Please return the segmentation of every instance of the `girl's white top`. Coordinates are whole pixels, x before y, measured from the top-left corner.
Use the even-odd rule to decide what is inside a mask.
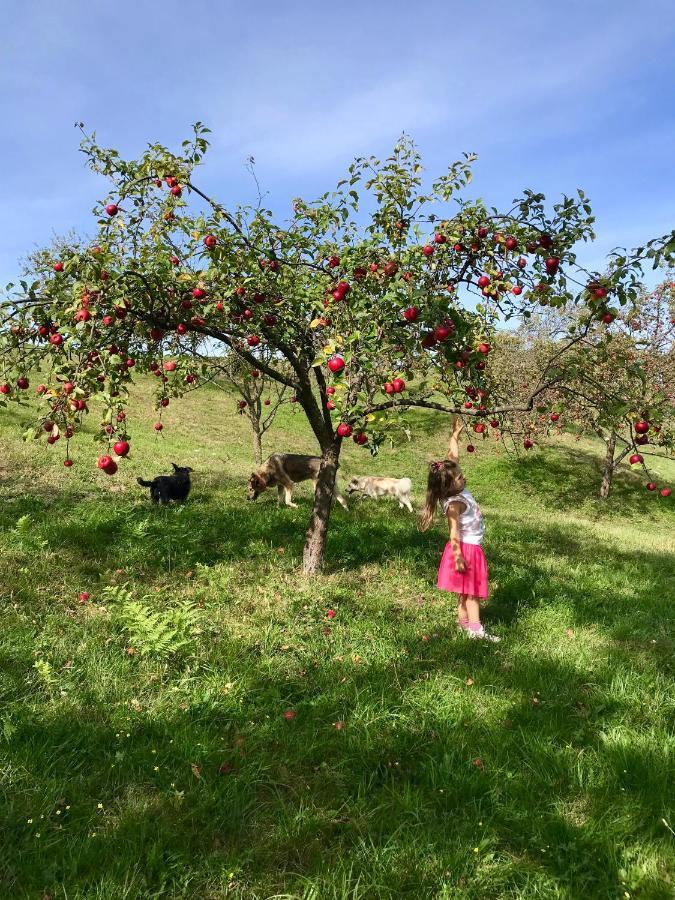
[[[450,503],[464,503],[465,509],[460,515],[460,540],[465,543],[476,545],[480,545],[483,539],[484,531],[483,517],[479,506],[475,499],[469,491],[465,489],[458,494],[452,496],[443,501],[443,511],[446,516]]]

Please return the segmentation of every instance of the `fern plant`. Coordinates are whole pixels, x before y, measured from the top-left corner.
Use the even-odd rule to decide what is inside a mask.
[[[157,598],[150,596],[144,596],[139,600],[135,600],[127,585],[106,586],[101,592],[102,598],[112,606],[114,618],[126,633],[130,643],[139,654],[146,655],[169,656],[186,647],[192,640],[197,628],[200,611],[195,605],[189,602],[184,602],[177,606],[155,609]]]
[[[152,609],[145,601],[149,598],[143,598],[143,601],[130,600],[122,604],[117,612],[117,619],[127,633],[131,645],[142,655],[155,655],[164,657],[174,654],[191,643],[197,621],[198,611],[193,604],[186,602],[178,606],[162,610]]]

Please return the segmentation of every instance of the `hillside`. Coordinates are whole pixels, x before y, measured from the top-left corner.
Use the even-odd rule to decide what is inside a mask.
[[[0,411],[0,532],[2,811],[5,851],[0,859],[0,896],[66,898],[399,898],[669,898],[673,892],[674,660],[675,505],[645,491],[641,478],[623,468],[609,502],[597,501],[599,447],[570,438],[516,460],[485,441],[464,461],[470,488],[484,508],[493,596],[484,615],[503,643],[487,646],[456,633],[453,608],[432,587],[445,537],[441,525],[424,535],[396,504],[355,500],[332,514],[327,575],[312,581],[297,575],[310,500],[307,484],[295,489],[299,509],[278,509],[275,494],[247,504],[245,494],[252,455],[247,423],[228,394],[213,386],[168,406],[161,437],[152,430],[151,385],[143,381],[130,408],[132,454],[112,479],[95,469],[96,450],[88,438],[74,441],[72,470],[63,468],[63,441],[48,449],[21,443],[21,410]],[[349,441],[339,477],[372,473],[412,477],[417,506],[423,498],[426,463],[445,449],[447,422],[431,415],[414,418],[414,440],[373,458]],[[154,509],[135,479],[169,471],[171,461],[195,468],[193,494],[184,506]],[[288,406],[269,435],[265,450],[315,451],[301,413]],[[675,463],[661,462],[659,476],[675,484]]]

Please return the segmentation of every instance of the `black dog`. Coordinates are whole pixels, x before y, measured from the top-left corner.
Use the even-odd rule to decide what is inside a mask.
[[[190,474],[194,470],[189,467],[180,467],[173,463],[174,475],[158,476],[151,481],[146,481],[140,478],[137,479],[139,485],[150,488],[150,495],[153,503],[167,504],[172,500],[181,501],[186,499],[191,489]]]

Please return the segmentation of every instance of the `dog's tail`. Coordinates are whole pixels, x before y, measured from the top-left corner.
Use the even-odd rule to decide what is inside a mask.
[[[137,482],[140,486],[147,487],[152,487],[152,482],[150,481],[146,481],[140,478],[137,478]]]

